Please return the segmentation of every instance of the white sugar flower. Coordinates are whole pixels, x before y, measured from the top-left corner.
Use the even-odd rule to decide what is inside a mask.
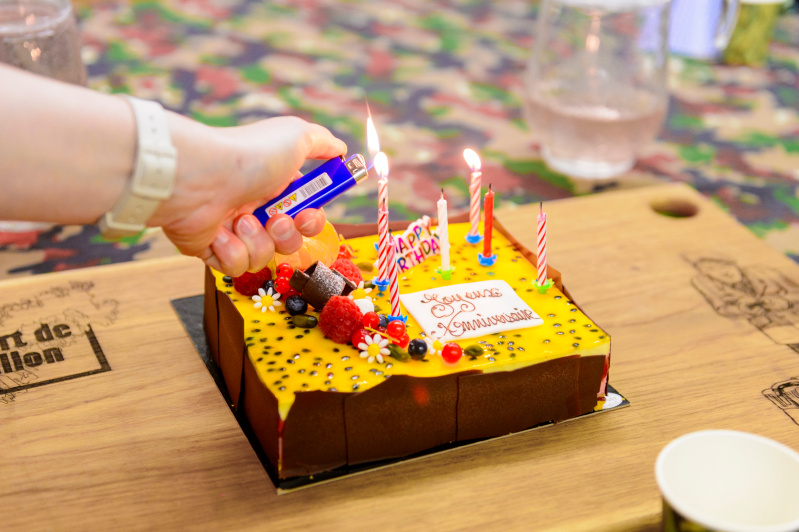
[[[364,282],[362,279],[359,283],[356,289],[351,292],[348,297],[353,300],[360,300],[364,299],[370,301],[373,299],[367,295],[372,291],[372,288],[364,288]]]
[[[390,352],[388,348],[388,339],[384,338],[379,334],[375,334],[372,336],[366,335],[364,338],[364,342],[360,342],[356,347],[361,350],[360,355],[361,358],[367,358],[369,363],[373,362],[375,359],[380,363],[384,362],[383,356],[388,356]]]
[[[275,307],[279,307],[283,304],[279,299],[282,294],[276,292],[271,286],[267,292],[263,288],[259,288],[257,295],[252,296],[252,300],[255,301],[254,308],[260,308],[262,313],[266,312],[267,309],[273,312],[275,311]]]
[[[424,337],[424,340],[428,347],[427,354],[432,355],[436,355],[434,354],[440,353],[443,348],[443,344],[437,339],[432,335]]]
[[[362,313],[360,314],[365,314],[369,312],[374,312],[375,308],[370,298],[366,298],[362,299],[357,299],[353,301]]]

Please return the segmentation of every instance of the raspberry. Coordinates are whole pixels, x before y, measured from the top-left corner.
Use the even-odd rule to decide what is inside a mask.
[[[339,258],[331,264],[331,269],[338,271],[357,286],[363,279],[360,269],[350,260],[345,258]]]
[[[363,317],[358,307],[353,301],[346,297],[342,296],[333,296],[324,307],[319,318],[319,327],[324,334],[336,343],[345,344],[349,341],[357,330],[362,328],[362,321]]]
[[[245,272],[245,273],[238,277],[233,278],[233,285],[236,290],[243,295],[250,297],[257,294],[259,289],[265,282],[270,280],[272,276],[270,269],[267,267],[256,273]]]

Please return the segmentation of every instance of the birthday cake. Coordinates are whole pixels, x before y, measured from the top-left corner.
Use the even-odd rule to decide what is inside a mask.
[[[500,226],[494,226],[492,251],[498,256],[493,266],[481,266],[476,259],[481,247],[465,242],[469,224],[449,224],[450,279],[440,274],[440,238],[425,217],[403,232],[394,232],[400,311],[389,321],[397,303],[391,301],[394,289],[379,290],[375,234],[366,235],[363,226],[338,227],[345,241],[330,227],[299,254],[262,272],[232,279],[208,268],[206,275],[204,326],[214,359],[221,369],[233,406],[244,413],[277,479],[300,477],[408,456],[444,446],[508,434],[543,424],[566,420],[601,408],[607,388],[611,337],[582,312],[563,286],[558,272],[550,267],[551,289],[537,288],[535,257]]]

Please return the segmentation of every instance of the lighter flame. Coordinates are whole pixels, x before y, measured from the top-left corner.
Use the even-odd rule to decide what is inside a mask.
[[[367,148],[368,153],[370,157],[373,161],[380,150],[380,145],[379,140],[375,126],[370,114],[367,119],[366,124]]]
[[[389,174],[388,160],[384,152],[378,152],[374,157],[374,167],[380,179],[387,179]]]
[[[466,162],[472,171],[473,172],[477,172],[481,171],[481,162],[479,157],[475,151],[469,148],[464,150],[463,155]]]

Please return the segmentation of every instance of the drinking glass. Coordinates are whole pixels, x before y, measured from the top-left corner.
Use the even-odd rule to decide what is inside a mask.
[[[70,0],[0,0],[0,61],[34,73],[66,82],[82,85],[86,85],[86,70],[81,58],[81,41]],[[42,229],[52,225],[35,222],[11,221],[0,221],[0,232],[18,232]]]
[[[543,0],[538,18],[534,49],[527,70],[525,93],[525,110],[528,122],[540,143],[544,160],[554,170],[579,178],[608,178],[631,168],[640,149],[650,143],[660,130],[667,109],[667,73],[669,0]]]
[[[81,41],[70,0],[0,0],[0,61],[37,74],[67,82],[83,85],[86,83],[86,70],[81,58]]]

